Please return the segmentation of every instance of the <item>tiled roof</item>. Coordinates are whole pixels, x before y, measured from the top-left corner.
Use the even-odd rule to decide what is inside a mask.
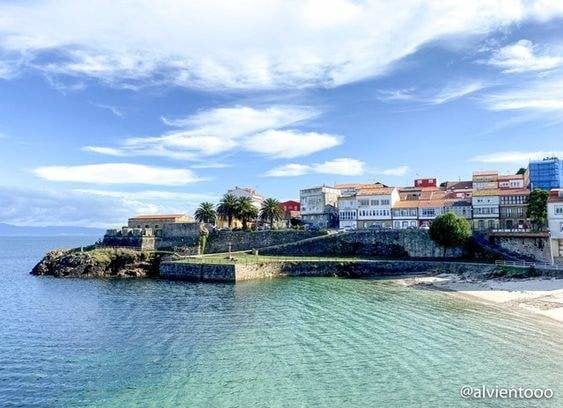
[[[489,170],[486,170],[482,171],[474,171],[473,174],[474,178],[476,176],[486,176],[493,175],[498,176],[498,171]]]
[[[507,180],[524,179],[524,176],[521,174],[518,174],[514,175],[499,175],[498,178],[500,180]]]
[[[421,208],[434,208],[443,207],[445,203],[445,200],[441,199],[436,199],[438,200],[427,200],[419,201],[418,203],[418,207]]]
[[[407,200],[405,201],[400,201],[396,202],[393,206],[393,208],[418,208],[418,205],[419,201],[417,200]]]
[[[470,179],[469,181],[447,181],[445,184],[445,188],[448,190],[467,190],[472,189],[473,185],[473,183]]]
[[[389,195],[393,192],[394,188],[390,187],[384,187],[380,188],[363,188],[358,190],[357,195],[360,196],[384,195]]]
[[[495,196],[500,195],[500,193],[498,189],[485,189],[481,190],[475,190],[473,191],[473,195],[474,197],[485,196]]]
[[[528,195],[530,194],[530,190],[528,189],[502,189],[500,190],[499,191],[499,195],[503,196],[510,195]]]
[[[444,200],[446,205],[453,205],[457,206],[457,205],[461,206],[466,205],[472,205],[472,201],[471,198],[448,198]]]
[[[147,220],[154,219],[177,218],[186,217],[186,215],[184,214],[156,214],[152,215],[138,215],[130,218],[130,220]]]

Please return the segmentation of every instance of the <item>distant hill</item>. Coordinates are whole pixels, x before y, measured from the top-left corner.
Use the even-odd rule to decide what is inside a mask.
[[[105,229],[85,227],[59,226],[46,226],[42,227],[22,226],[18,226],[4,223],[0,223],[0,236],[101,236],[105,233]]]

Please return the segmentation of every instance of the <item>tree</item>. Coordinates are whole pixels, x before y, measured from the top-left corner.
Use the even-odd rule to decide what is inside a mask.
[[[525,168],[520,168],[517,172],[516,174],[518,175],[522,175],[526,173],[527,169]]]
[[[446,254],[446,249],[463,245],[471,235],[471,228],[468,221],[464,218],[460,217],[453,213],[449,212],[439,216],[432,222],[429,231],[430,238],[439,245],[444,248],[444,257]]]
[[[227,220],[228,228],[231,228],[233,219],[236,217],[237,212],[238,200],[234,195],[230,194],[225,194],[222,198],[217,208],[217,213],[222,219]]]
[[[539,230],[545,227],[547,223],[547,202],[549,194],[547,191],[542,190],[538,189],[534,189],[530,194],[528,202],[528,216],[530,219],[534,228]]]
[[[194,214],[196,221],[201,223],[214,224],[217,216],[217,213],[215,209],[213,204],[209,202],[202,202],[196,210]]]
[[[274,228],[273,227],[274,222],[283,219],[283,211],[281,207],[280,203],[277,199],[271,198],[267,198],[262,204],[260,212],[260,220],[270,223],[270,228]]]
[[[237,199],[236,213],[236,217],[240,219],[242,223],[242,228],[246,230],[249,221],[255,220],[258,216],[258,210],[255,206],[252,201],[249,197],[241,197]]]

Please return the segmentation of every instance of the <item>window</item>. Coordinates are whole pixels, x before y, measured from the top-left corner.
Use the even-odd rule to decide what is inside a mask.
[[[372,206],[376,206],[379,205],[379,200],[371,200],[371,204]]]
[[[563,215],[563,206],[556,206],[555,209],[555,214],[559,215]]]
[[[384,199],[382,200],[381,201],[381,205],[388,205],[390,204],[390,200],[388,199]]]
[[[359,205],[364,206],[368,206],[369,204],[369,200],[365,199],[360,199],[359,201]]]
[[[560,232],[563,232],[563,222],[561,222],[560,225]]]

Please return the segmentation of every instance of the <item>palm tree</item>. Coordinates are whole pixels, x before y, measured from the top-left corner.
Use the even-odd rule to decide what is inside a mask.
[[[196,221],[201,223],[214,224],[217,216],[217,213],[213,204],[209,202],[202,202],[196,210],[194,214]]]
[[[240,197],[237,201],[236,217],[240,219],[242,223],[242,228],[247,230],[247,225],[249,221],[256,219],[258,216],[258,209],[254,205],[252,201],[249,197]]]
[[[226,219],[228,224],[228,228],[231,228],[232,224],[233,218],[235,218],[237,213],[238,201],[234,195],[230,194],[225,194],[217,207],[217,213],[222,219]]]
[[[271,198],[267,198],[262,204],[260,212],[260,219],[263,221],[269,222],[271,229],[275,221],[280,221],[283,217],[283,211],[281,207],[280,203],[277,199]]]

